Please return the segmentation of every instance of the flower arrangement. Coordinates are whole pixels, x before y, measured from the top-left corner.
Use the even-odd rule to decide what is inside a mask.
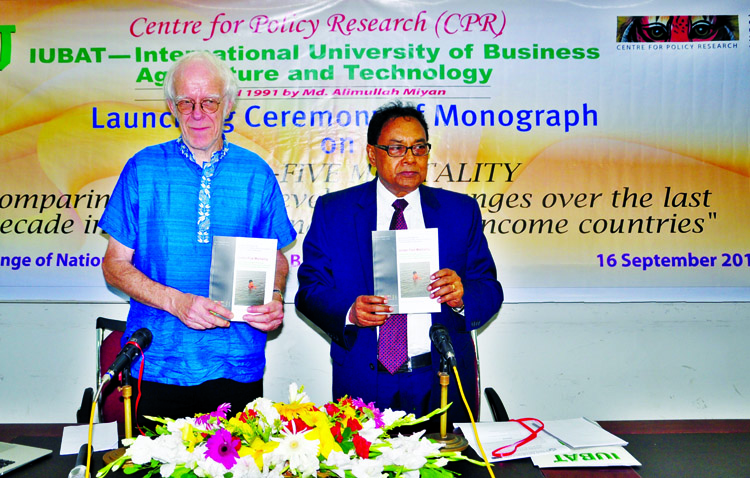
[[[421,477],[451,477],[454,473],[443,468],[449,461],[467,460],[478,465],[483,463],[465,457],[459,452],[440,452],[441,445],[423,437],[422,432],[407,436],[390,437],[389,432],[397,427],[422,423],[446,409],[439,409],[419,419],[402,411],[378,410],[373,404],[346,397],[317,407],[297,384],[290,384],[290,403],[275,403],[265,398],[257,398],[233,417],[226,417],[231,405],[225,404],[209,414],[175,420],[149,417],[159,424],[154,432],[124,441],[126,453],[99,471],[97,478],[122,467],[126,474],[147,470],[146,477],[158,474],[162,477],[183,478],[203,477],[218,478],[266,478],[324,476],[344,478]]]

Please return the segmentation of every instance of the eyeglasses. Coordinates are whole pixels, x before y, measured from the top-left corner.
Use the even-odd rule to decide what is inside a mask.
[[[428,143],[420,143],[409,147],[402,145],[384,145],[372,144],[373,147],[386,151],[389,157],[404,157],[410,149],[413,156],[420,157],[429,154],[432,146]]]
[[[496,458],[503,458],[514,454],[518,448],[535,439],[544,428],[544,424],[541,420],[533,418],[522,418],[520,419],[511,419],[509,421],[518,423],[531,433],[528,436],[514,443],[500,447],[492,452],[492,456]],[[530,422],[535,428],[530,427],[526,422]]]
[[[199,102],[200,107],[203,112],[208,114],[215,113],[218,109],[221,102],[219,100],[211,98],[205,98]],[[182,114],[187,115],[191,114],[194,110],[196,105],[195,101],[191,99],[184,99],[177,102],[176,105],[177,110]]]

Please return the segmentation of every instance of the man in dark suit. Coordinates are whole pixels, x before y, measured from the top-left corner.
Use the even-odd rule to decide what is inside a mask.
[[[316,204],[311,224],[303,245],[303,262],[298,271],[299,287],[296,297],[297,308],[332,338],[331,353],[333,365],[333,398],[348,396],[374,402],[379,409],[392,408],[420,416],[438,407],[440,399],[438,377],[440,355],[430,341],[429,330],[432,324],[443,324],[449,332],[458,362],[458,370],[467,400],[476,416],[478,404],[476,353],[470,331],[481,327],[497,313],[503,300],[502,289],[496,277],[496,268],[483,233],[480,210],[475,200],[465,195],[424,186],[430,149],[426,122],[422,113],[412,106],[396,102],[378,109],[369,123],[367,152],[370,165],[377,169],[377,178],[370,182],[321,197]],[[378,341],[390,334],[385,330],[397,320],[385,297],[374,296],[371,231],[392,229],[399,220],[409,229],[438,228],[440,270],[430,275],[429,295],[442,305],[439,314],[408,314],[405,339],[408,344],[408,359],[394,371],[383,351],[379,352]],[[452,376],[449,391],[449,423],[469,420],[457,389],[456,380]]]

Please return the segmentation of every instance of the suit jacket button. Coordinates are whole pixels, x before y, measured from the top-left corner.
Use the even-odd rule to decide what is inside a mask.
[[[375,367],[373,363],[370,363],[369,366],[371,370],[375,370]]]

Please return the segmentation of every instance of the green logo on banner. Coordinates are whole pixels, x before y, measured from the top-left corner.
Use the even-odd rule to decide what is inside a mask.
[[[11,33],[15,33],[16,29],[15,25],[0,25],[0,71],[10,64],[11,56]]]

